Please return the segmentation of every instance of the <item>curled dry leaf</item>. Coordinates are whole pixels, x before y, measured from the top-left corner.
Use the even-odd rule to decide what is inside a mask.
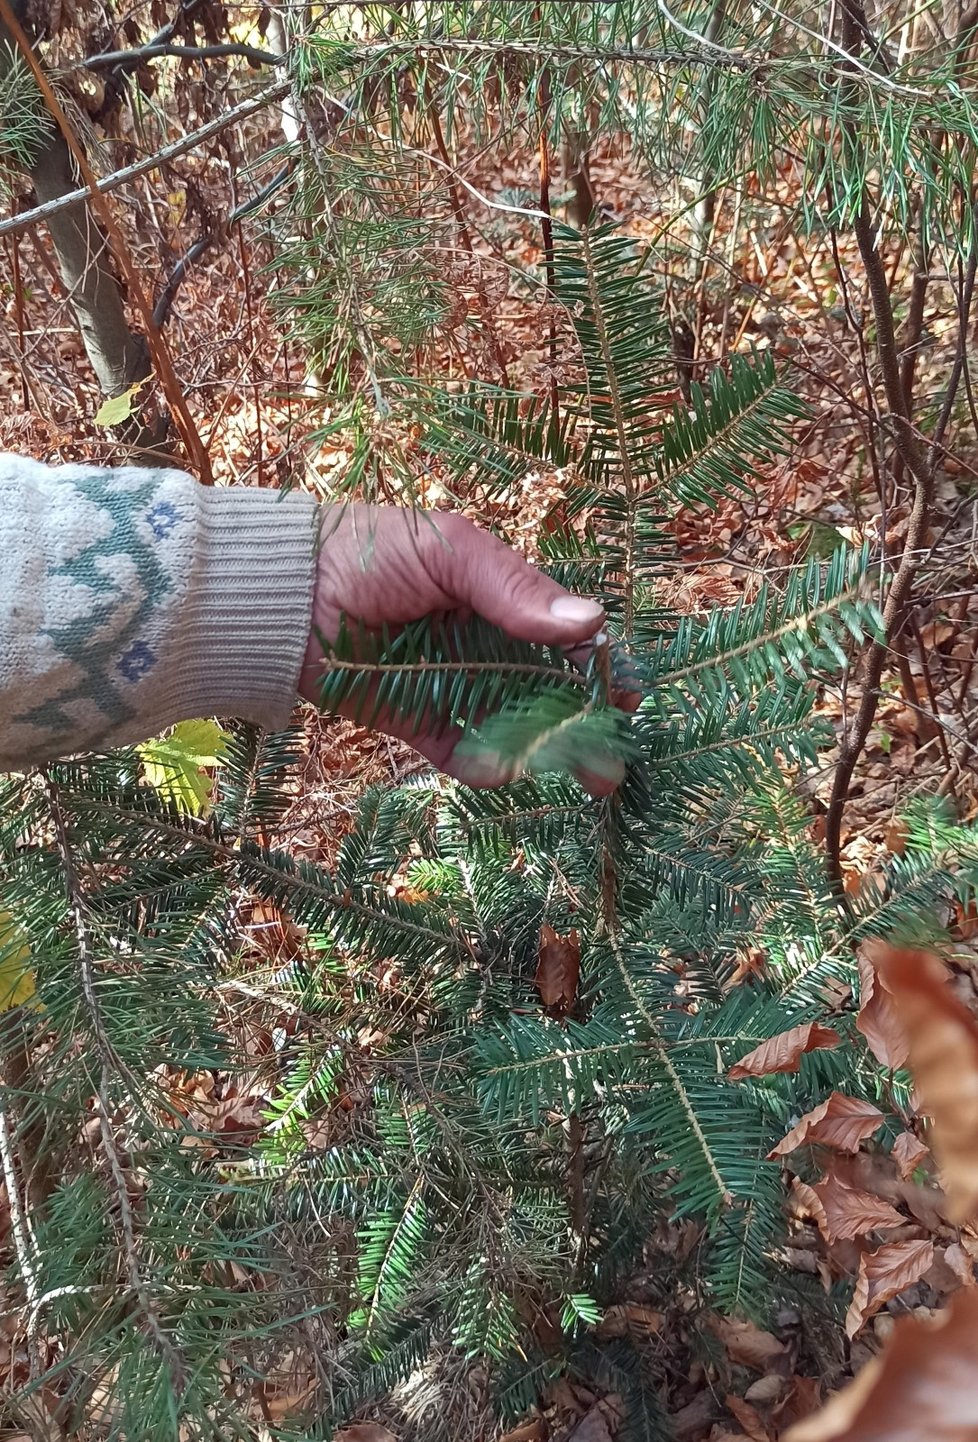
[[[973,1442],[978,1435],[978,1290],[963,1290],[953,1295],[947,1307],[927,1322],[914,1316],[899,1318],[881,1354],[873,1359],[846,1388],[833,1396],[819,1412],[793,1426],[784,1434],[783,1442]]]
[[[759,1328],[752,1322],[745,1320],[735,1320],[715,1315],[710,1317],[708,1325],[724,1347],[732,1363],[750,1368],[763,1373],[779,1371],[785,1374],[790,1370],[788,1348],[772,1334]]]
[[[728,1076],[731,1081],[777,1073],[792,1073],[799,1071],[802,1055],[817,1049],[832,1049],[840,1046],[841,1038],[833,1029],[813,1022],[800,1024],[764,1042],[743,1057],[729,1069]]]
[[[933,1149],[947,1194],[948,1214],[952,1221],[968,1221],[978,1208],[978,1021],[947,985],[945,968],[930,952],[885,948],[878,942],[877,968],[884,978],[909,1041],[909,1059],[923,1111],[933,1118]]]
[[[522,1425],[500,1437],[499,1442],[545,1442],[547,1435],[547,1429],[546,1424],[542,1418],[537,1418],[530,1422]]]
[[[748,1387],[744,1395],[746,1402],[757,1405],[771,1405],[779,1401],[787,1392],[790,1384],[785,1376],[774,1373],[770,1373],[762,1377]]]
[[[903,1225],[905,1218],[892,1204],[873,1194],[851,1185],[841,1177],[830,1173],[824,1180],[813,1188],[823,1206],[825,1219],[825,1238],[831,1243],[863,1236],[872,1230],[885,1230]]]
[[[875,1195],[854,1186],[837,1174],[829,1173],[819,1184],[810,1186],[793,1179],[793,1191],[798,1205],[814,1219],[822,1235],[830,1244],[863,1236],[872,1230],[883,1230],[903,1225],[906,1219],[894,1206]]]
[[[576,997],[580,965],[580,940],[576,928],[563,937],[545,923],[541,928],[538,964],[534,980],[544,1006],[556,1008],[564,1015],[573,1005]]]
[[[769,1160],[787,1155],[803,1144],[818,1143],[848,1152],[856,1152],[862,1141],[873,1134],[883,1121],[883,1113],[870,1103],[834,1091],[825,1102],[802,1117],[796,1125],[768,1155]]]
[[[616,1337],[631,1335],[648,1337],[659,1333],[664,1322],[664,1314],[639,1303],[625,1303],[609,1307],[605,1312],[600,1323],[596,1329],[596,1335],[601,1338]]]
[[[725,1404],[751,1442],[770,1442],[770,1434],[758,1410],[750,1403],[732,1393],[725,1398]]]
[[[903,1132],[896,1138],[891,1153],[902,1179],[907,1180],[929,1154],[929,1149],[919,1138],[908,1132]]]
[[[906,1064],[908,1053],[907,1037],[898,1019],[890,996],[878,972],[875,960],[879,943],[868,941],[863,943],[858,952],[858,965],[860,984],[860,1004],[855,1027],[864,1037],[870,1050],[880,1063],[888,1069],[897,1070]]]
[[[971,1257],[959,1242],[951,1243],[945,1250],[943,1257],[944,1262],[962,1285],[973,1287],[977,1284],[974,1269],[974,1263]]]
[[[929,1270],[934,1260],[934,1247],[930,1240],[908,1240],[885,1244],[874,1251],[862,1254],[852,1301],[846,1316],[846,1333],[851,1337],[888,1301],[915,1283]]]

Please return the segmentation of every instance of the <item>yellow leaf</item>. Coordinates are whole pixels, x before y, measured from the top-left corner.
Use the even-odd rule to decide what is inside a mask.
[[[139,380],[121,394],[108,398],[102,403],[94,418],[96,425],[109,428],[120,424],[132,416],[134,398],[140,388],[145,384],[145,380]]]
[[[210,804],[213,781],[207,771],[223,764],[228,735],[216,722],[208,720],[180,722],[163,736],[136,747],[143,764],[146,782],[185,814],[197,816],[207,814]]]
[[[0,1014],[31,1000],[35,993],[35,980],[27,938],[22,930],[6,910],[0,907]]]

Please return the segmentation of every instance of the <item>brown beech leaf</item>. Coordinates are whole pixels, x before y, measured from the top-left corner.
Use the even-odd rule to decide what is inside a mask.
[[[795,1375],[791,1380],[791,1389],[787,1397],[778,1406],[775,1414],[781,1429],[810,1416],[822,1403],[822,1384],[819,1379]]]
[[[792,1177],[791,1184],[796,1216],[809,1216],[815,1220],[820,1232],[824,1235],[827,1224],[824,1208],[821,1199],[812,1186],[803,1182],[797,1177]]]
[[[725,1399],[725,1405],[738,1422],[746,1436],[753,1442],[769,1442],[770,1434],[756,1408],[750,1403],[734,1394],[730,1394]]]
[[[908,1054],[908,1040],[898,1019],[891,999],[878,973],[874,959],[877,942],[868,941],[863,943],[858,952],[858,965],[860,984],[860,1005],[855,1027],[864,1037],[871,1052],[884,1067],[894,1070],[904,1067]]]
[[[611,1306],[605,1312],[600,1323],[596,1329],[596,1335],[601,1338],[618,1337],[632,1334],[647,1337],[659,1333],[664,1322],[664,1314],[638,1303],[625,1303]]]
[[[709,1318],[708,1325],[723,1345],[732,1363],[750,1368],[763,1373],[779,1371],[785,1374],[790,1370],[788,1349],[776,1337],[747,1320],[735,1320],[715,1315]]]
[[[906,1219],[894,1206],[871,1193],[855,1187],[841,1177],[830,1172],[823,1180],[810,1189],[820,1204],[819,1211],[813,1212],[821,1233],[829,1243],[860,1237],[873,1230],[891,1228],[903,1225]]]
[[[729,1069],[728,1076],[731,1081],[777,1073],[790,1073],[799,1071],[802,1054],[819,1049],[832,1049],[840,1046],[841,1038],[833,1029],[813,1022],[800,1024],[762,1043],[743,1057]]]
[[[963,1285],[973,1287],[977,1285],[973,1261],[960,1243],[956,1242],[949,1245],[944,1252],[944,1262]]]
[[[928,1271],[934,1261],[934,1247],[930,1240],[908,1240],[884,1244],[873,1252],[867,1252],[862,1255],[853,1296],[846,1318],[846,1332],[851,1338],[889,1300],[908,1288]]]
[[[933,1118],[933,1149],[947,1195],[947,1214],[952,1221],[962,1222],[970,1219],[978,1208],[978,1021],[945,982],[946,972],[932,953],[888,948],[877,964],[886,983],[909,1041],[909,1060],[922,1110]]]
[[[929,1154],[929,1148],[918,1138],[909,1132],[903,1132],[896,1138],[891,1153],[902,1179],[907,1180]]]
[[[548,924],[541,926],[538,964],[534,980],[544,1006],[556,1008],[565,1013],[572,1007],[576,997],[580,965],[580,942],[577,930],[572,930],[564,937],[559,936]]]
[[[882,1112],[871,1104],[834,1090],[824,1103],[804,1115],[796,1125],[768,1155],[769,1160],[785,1156],[803,1144],[818,1143],[848,1152],[857,1152],[860,1143],[878,1129],[884,1118]]]
[[[780,1401],[786,1394],[790,1385],[787,1376],[771,1373],[762,1377],[748,1387],[744,1395],[745,1400],[750,1404],[768,1406]]]
[[[546,1424],[542,1418],[537,1418],[530,1422],[519,1426],[514,1430],[505,1434],[499,1438],[499,1442],[544,1442],[547,1435]]]
[[[883,940],[870,937],[861,944],[858,955],[860,982],[860,1010],[856,1025],[866,1039],[871,1051],[883,1065],[891,1069],[897,1069],[907,1065],[909,1042],[904,1021],[895,1005],[888,970],[890,959],[899,951]],[[938,983],[948,978],[947,966],[933,952],[921,949],[911,949],[898,952],[914,958],[914,965]]]
[[[954,1293],[945,1309],[926,1321],[915,1316],[899,1317],[882,1352],[871,1360],[846,1388],[832,1396],[820,1411],[794,1425],[783,1436],[783,1442],[974,1442],[978,1435],[978,1291],[964,1290]]]
[[[611,1434],[604,1416],[598,1407],[593,1407],[567,1436],[567,1442],[611,1442]]]

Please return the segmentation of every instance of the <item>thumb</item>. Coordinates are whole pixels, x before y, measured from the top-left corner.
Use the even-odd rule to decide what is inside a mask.
[[[439,528],[449,544],[443,548],[444,586],[456,599],[518,640],[566,648],[588,640],[600,629],[605,616],[600,603],[573,595],[497,539],[462,517],[448,516]]]

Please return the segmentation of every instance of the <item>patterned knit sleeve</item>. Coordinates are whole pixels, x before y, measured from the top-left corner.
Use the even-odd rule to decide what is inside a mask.
[[[286,723],[293,705],[311,620],[318,509],[311,497],[246,488],[205,488],[181,471],[135,468],[101,469],[84,465],[50,467],[16,456],[0,454],[0,770],[19,770],[63,756],[143,740],[180,720],[206,716],[237,717],[273,730]]]

